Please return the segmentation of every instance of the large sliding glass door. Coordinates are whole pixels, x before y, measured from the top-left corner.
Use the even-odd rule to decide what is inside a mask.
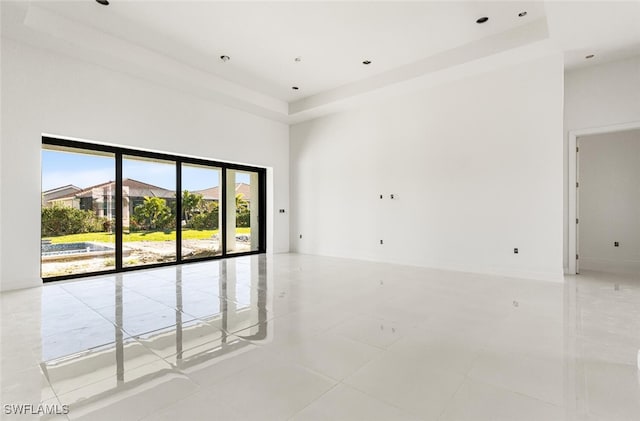
[[[176,163],[171,161],[125,155],[122,160],[122,186],[123,266],[128,267],[176,261],[176,217],[177,213],[176,192]]]
[[[115,153],[95,151],[52,145],[44,145],[41,157],[42,163],[41,230],[41,277],[51,277],[107,271],[115,269],[115,182]]]
[[[226,249],[228,253],[239,253],[259,250],[260,238],[260,227],[258,221],[260,213],[259,173],[252,171],[228,170],[226,179],[227,227],[227,245]]]
[[[224,257],[265,252],[266,244],[264,216],[265,169],[204,160],[45,137],[43,141],[42,164],[42,276],[44,280],[55,280],[101,272],[113,272]]]
[[[221,168],[183,163],[181,167],[182,201],[181,199],[182,209],[181,221],[182,237],[182,259],[190,259],[222,255],[222,237],[219,230],[222,225],[221,202]]]

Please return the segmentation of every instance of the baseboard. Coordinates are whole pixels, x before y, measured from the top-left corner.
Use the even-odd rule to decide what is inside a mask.
[[[452,265],[434,265],[429,267],[436,269],[462,272],[483,274],[492,276],[544,281],[561,283],[564,282],[564,272],[559,269],[553,272],[545,271],[538,271],[524,270],[509,268],[496,268],[476,266]]]
[[[634,260],[618,260],[583,257],[581,255],[579,262],[580,269],[587,270],[591,270],[601,272],[628,274],[640,274],[640,261]]]
[[[383,259],[367,256],[348,256],[339,254],[318,252],[314,253],[308,252],[299,252],[299,254],[315,255],[319,256],[340,258],[401,265],[419,267],[427,269],[433,269],[459,272],[483,274],[501,277],[509,277],[523,279],[537,280],[562,283],[564,280],[564,272],[560,267],[555,271],[540,271],[524,270],[512,268],[465,265],[460,265],[449,263],[430,262],[423,264],[410,261],[406,261],[391,259]]]
[[[12,282],[3,279],[0,283],[0,292],[5,292],[9,291],[29,288],[38,287],[42,285],[43,283],[41,279],[28,279],[16,280]]]

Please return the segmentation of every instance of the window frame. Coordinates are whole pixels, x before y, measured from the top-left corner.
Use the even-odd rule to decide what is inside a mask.
[[[47,146],[53,146],[73,148],[79,150],[113,153],[115,157],[115,183],[116,187],[115,204],[116,208],[115,225],[115,265],[114,269],[48,277],[41,276],[43,282],[51,282],[107,274],[121,273],[139,270],[216,260],[251,255],[267,253],[266,242],[266,168],[256,167],[201,158],[190,157],[158,152],[153,152],[130,148],[46,136],[42,136],[42,150]],[[123,250],[122,238],[123,232],[122,212],[123,190],[122,186],[123,176],[122,165],[124,156],[163,160],[174,162],[176,170],[176,261],[124,267],[122,254]],[[221,187],[220,210],[222,217],[220,232],[222,252],[220,255],[195,258],[182,259],[182,230],[181,226],[182,206],[182,164],[192,164],[220,169],[221,175],[219,182]],[[226,235],[226,209],[227,203],[224,187],[226,183],[227,170],[234,170],[258,173],[258,198],[259,202],[258,229],[259,242],[258,250],[228,253],[226,249],[227,240]]]

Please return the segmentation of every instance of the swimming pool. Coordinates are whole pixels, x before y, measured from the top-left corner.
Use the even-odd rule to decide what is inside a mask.
[[[42,256],[54,256],[78,254],[87,253],[109,251],[114,251],[113,247],[87,242],[78,242],[76,243],[48,244],[42,244]]]

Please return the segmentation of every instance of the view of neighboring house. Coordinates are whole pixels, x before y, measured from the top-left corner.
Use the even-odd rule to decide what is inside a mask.
[[[43,192],[42,197],[43,207],[50,207],[55,205],[72,207],[83,210],[92,210],[100,217],[115,218],[115,181],[110,181],[82,189],[72,185],[63,186]],[[161,187],[138,181],[133,179],[125,178],[123,182],[123,227],[129,227],[129,217],[133,214],[135,207],[143,203],[145,197],[158,197],[166,200],[167,205],[171,207],[176,202],[175,192]],[[216,186],[209,188],[191,192],[197,194],[201,194],[205,202],[214,202],[220,200],[220,186]],[[243,200],[250,202],[250,185],[243,183],[236,183],[235,195],[242,194]]]
[[[72,203],[76,193],[77,193],[83,190],[77,186],[71,185],[64,185],[66,186],[59,187],[42,192],[42,207],[50,207],[56,204],[64,206],[73,206],[73,203]]]
[[[53,199],[47,200],[46,193],[59,190],[63,188],[60,188],[51,190],[43,194],[44,206],[62,205],[84,210],[91,210],[95,212],[98,217],[115,218],[115,181],[109,181],[83,189],[72,186],[78,190],[65,189],[69,193],[65,196],[59,196]],[[170,207],[175,200],[175,194],[173,191],[156,186],[131,179],[123,179],[123,226],[129,227],[129,218],[136,206],[143,203],[145,197],[159,197],[165,199]]]
[[[197,194],[202,194],[204,201],[215,201],[219,200],[220,196],[220,186],[216,186],[211,188],[200,190],[191,192]],[[242,198],[249,203],[251,199],[251,188],[249,184],[243,183],[236,183],[235,191],[235,195],[242,194]]]

